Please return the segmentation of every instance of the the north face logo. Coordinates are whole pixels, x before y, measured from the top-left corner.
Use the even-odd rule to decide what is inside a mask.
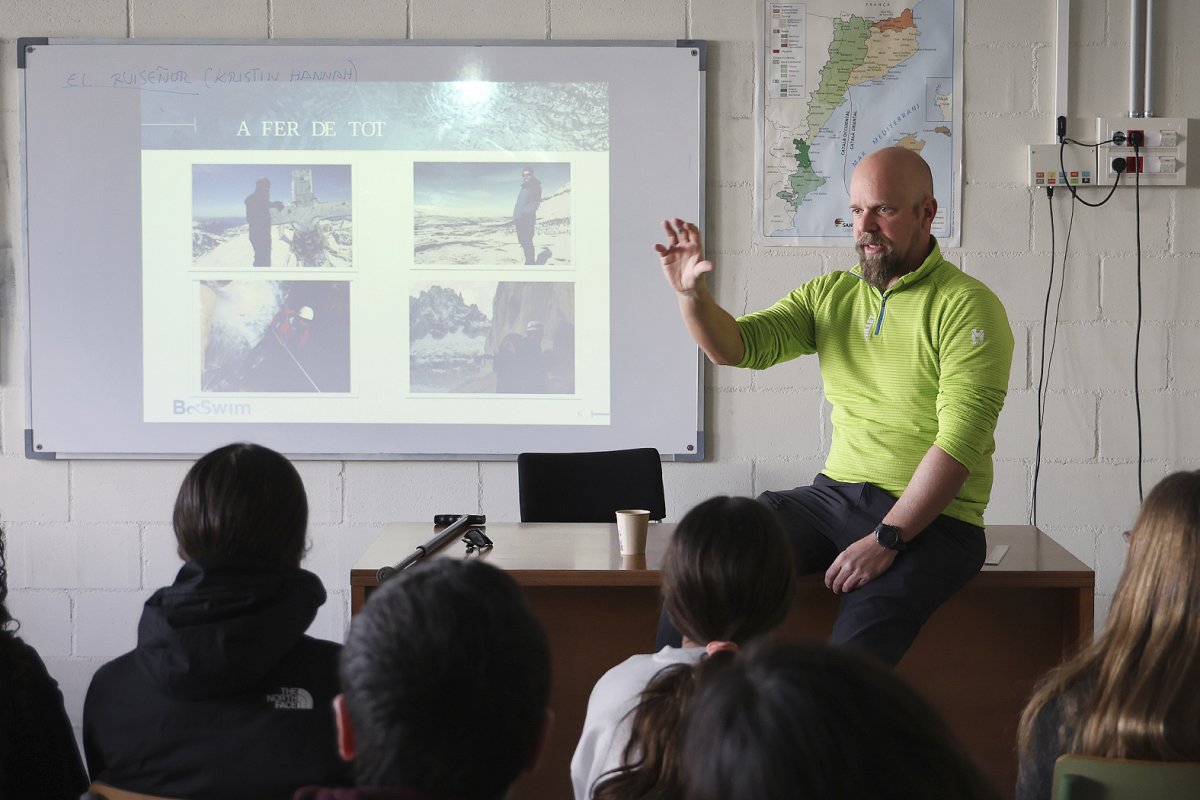
[[[985,339],[985,332],[981,329],[972,329],[971,336],[972,344],[977,346],[983,343]]]
[[[311,695],[306,689],[295,687],[281,687],[277,693],[266,695],[267,702],[273,704],[276,710],[313,710],[313,700]]]

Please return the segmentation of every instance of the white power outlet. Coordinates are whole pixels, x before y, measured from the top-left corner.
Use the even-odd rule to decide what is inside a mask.
[[[1029,145],[1029,162],[1028,185],[1032,187],[1052,187],[1070,185],[1080,188],[1089,188],[1099,185],[1097,178],[1096,148],[1081,147],[1069,144],[1060,151],[1060,144]]]
[[[1139,172],[1136,181],[1142,187],[1161,186],[1183,186],[1187,184],[1186,170],[1189,159],[1189,120],[1185,118],[1150,117],[1146,118],[1112,117],[1097,117],[1097,142],[1107,142],[1117,132],[1124,133],[1125,139],[1122,145],[1105,144],[1098,147],[1098,163],[1101,183],[1110,183],[1119,176],[1112,166],[1113,159],[1125,158],[1126,169],[1119,179],[1120,186],[1135,186],[1134,171]],[[1141,135],[1143,142],[1135,158],[1134,149],[1129,143],[1130,136]]]

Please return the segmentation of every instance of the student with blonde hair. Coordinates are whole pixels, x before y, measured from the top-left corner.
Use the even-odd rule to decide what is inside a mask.
[[[1035,691],[1022,716],[1019,732],[1018,800],[1050,797],[1054,762],[1062,754],[1163,761],[1200,761],[1200,471],[1171,473],[1150,492],[1128,537],[1129,549],[1104,630],[1091,645],[1047,675]]]
[[[715,497],[691,509],[678,525],[666,552],[662,569],[662,588],[667,615],[683,635],[683,647],[665,646],[658,653],[634,655],[603,675],[592,691],[582,734],[570,767],[576,799],[623,800],[678,797],[678,727],[695,687],[731,658],[740,645],[779,626],[790,609],[794,590],[793,558],[789,540],[770,508],[748,498]]]

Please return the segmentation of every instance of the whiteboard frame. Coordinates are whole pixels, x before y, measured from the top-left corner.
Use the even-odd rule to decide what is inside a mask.
[[[705,360],[688,338],[686,356],[688,374],[694,374],[694,384],[688,392],[695,405],[664,417],[685,416],[689,433],[666,444],[646,441],[643,435],[634,439],[591,435],[580,438],[558,426],[545,426],[544,430],[557,431],[560,446],[547,446],[544,434],[529,447],[516,445],[493,449],[457,446],[442,452],[428,446],[412,452],[394,446],[395,439],[388,439],[385,447],[308,446],[305,429],[327,429],[323,441],[328,444],[331,428],[349,430],[346,423],[253,425],[230,423],[182,423],[179,428],[206,431],[212,435],[186,435],[183,447],[148,446],[146,441],[162,439],[163,426],[152,427],[140,420],[133,424],[142,432],[104,446],[78,446],[67,437],[43,437],[46,397],[65,394],[62,385],[47,384],[40,374],[42,352],[35,345],[43,300],[35,296],[34,271],[40,268],[40,253],[31,257],[27,88],[29,47],[218,47],[322,48],[331,47],[376,48],[528,48],[539,53],[567,49],[670,48],[696,56],[694,95],[696,123],[687,146],[695,155],[694,171],[686,180],[687,203],[663,208],[658,216],[691,215],[703,226],[706,137],[706,42],[695,40],[659,41],[550,41],[536,40],[402,41],[189,39],[25,38],[18,40],[20,147],[22,171],[22,256],[27,274],[24,325],[26,356],[26,456],[34,459],[106,458],[137,459],[189,459],[230,440],[257,440],[299,459],[495,461],[512,460],[523,450],[615,449],[620,447],[657,446],[665,460],[702,461],[705,456],[704,404]],[[673,302],[655,307],[656,314],[669,318],[675,327],[682,330]],[[401,429],[403,425],[369,424],[357,429]],[[639,268],[658,272],[650,252]],[[83,424],[93,428],[105,428],[105,419],[86,419]],[[615,283],[623,265],[611,264],[610,282]],[[657,219],[645,220],[657,238],[660,230]],[[668,87],[688,98],[691,87]],[[614,219],[609,242],[617,240],[617,223]],[[609,203],[614,208],[621,200],[614,192]],[[643,388],[652,394],[655,389],[652,379]],[[476,426],[486,438],[486,428],[504,426]],[[613,347],[613,362],[622,356]],[[610,308],[610,324],[617,318]],[[679,419],[669,421],[678,428]]]

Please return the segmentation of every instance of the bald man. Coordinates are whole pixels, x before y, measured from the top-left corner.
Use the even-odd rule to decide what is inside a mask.
[[[842,599],[830,641],[867,652],[892,665],[902,658],[930,614],[981,568],[986,553],[982,517],[991,491],[995,425],[1006,394],[1014,341],[1002,303],[987,287],[944,260],[931,228],[937,208],[929,167],[917,153],[901,148],[886,148],[863,158],[850,179],[850,205],[859,264],[805,283],[771,307],[736,319],[716,303],[703,278],[715,265],[703,256],[699,228],[680,219],[664,222],[668,242],[655,246],[689,332],[713,363],[761,370],[808,353],[819,357],[825,396],[832,406],[833,439],[824,467],[811,486],[763,493],[758,499],[775,510],[791,534],[800,573],[824,572],[826,586]],[[660,627],[660,644],[671,643],[675,634],[666,623]]]

